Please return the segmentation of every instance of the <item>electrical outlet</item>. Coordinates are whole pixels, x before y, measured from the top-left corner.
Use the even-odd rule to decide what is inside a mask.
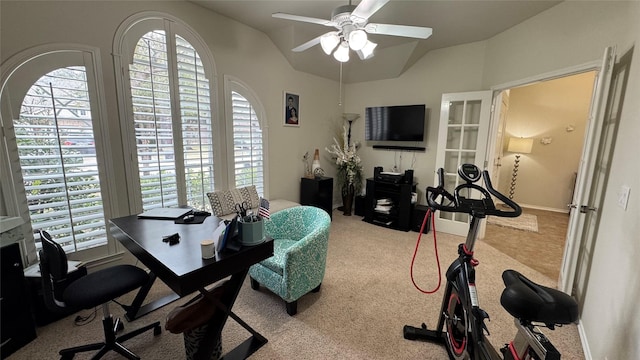
[[[629,198],[630,191],[630,187],[625,185],[623,185],[618,192],[617,196],[617,200],[618,206],[625,210],[626,211]]]

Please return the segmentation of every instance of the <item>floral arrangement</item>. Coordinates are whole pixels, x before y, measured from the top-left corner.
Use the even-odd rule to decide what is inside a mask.
[[[354,143],[348,144],[347,133],[347,129],[344,125],[342,144],[340,144],[334,136],[334,144],[324,149],[330,153],[338,169],[337,176],[338,185],[342,185],[342,192],[344,196],[352,188],[356,195],[360,193],[362,186],[362,171],[361,160],[357,153],[359,146],[359,144]]]

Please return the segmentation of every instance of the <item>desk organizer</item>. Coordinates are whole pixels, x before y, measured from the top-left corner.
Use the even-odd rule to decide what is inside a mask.
[[[241,244],[245,246],[250,246],[259,244],[263,242],[264,236],[264,223],[262,219],[258,221],[252,222],[239,222],[239,236]]]

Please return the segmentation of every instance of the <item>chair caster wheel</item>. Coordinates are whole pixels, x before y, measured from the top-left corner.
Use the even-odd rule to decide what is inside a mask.
[[[154,336],[157,336],[161,334],[162,332],[161,326],[159,325],[158,325],[154,327],[154,331],[153,332]]]

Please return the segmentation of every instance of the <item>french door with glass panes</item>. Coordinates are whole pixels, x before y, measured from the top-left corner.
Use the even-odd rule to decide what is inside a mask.
[[[466,163],[475,164],[479,169],[484,169],[490,119],[490,114],[492,91],[486,91],[471,92],[443,94],[441,104],[441,109],[438,140],[438,147],[436,157],[436,169],[443,167],[445,172],[445,188],[452,193],[455,188],[462,181],[456,172],[460,165]],[[436,225],[439,231],[464,236],[468,231],[469,216],[465,214],[455,214],[438,211],[436,215]],[[437,171],[433,183],[438,184]]]

